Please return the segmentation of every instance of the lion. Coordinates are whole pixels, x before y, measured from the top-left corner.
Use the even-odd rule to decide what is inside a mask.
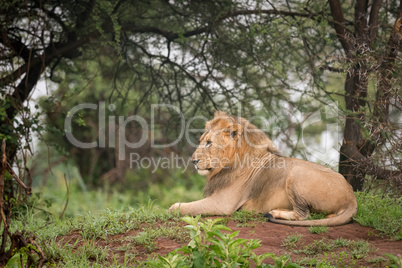
[[[218,110],[212,120],[206,123],[205,132],[200,138],[200,144],[192,156],[191,160],[199,174],[206,176],[207,180],[204,190],[204,199],[188,203],[176,203],[170,207],[169,212],[178,211],[182,214],[196,215],[200,214],[213,215],[229,215],[238,210],[246,210],[265,214],[269,221],[282,224],[300,226],[333,226],[342,225],[350,222],[357,212],[357,201],[351,186],[342,175],[329,168],[310,162],[299,159],[282,156],[268,137],[254,125],[242,117],[231,116]],[[327,218],[316,220],[305,220],[309,217],[310,212],[327,214]]]

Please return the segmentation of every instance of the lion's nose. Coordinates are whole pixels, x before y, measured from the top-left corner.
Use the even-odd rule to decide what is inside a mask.
[[[195,165],[201,160],[193,159],[192,159],[191,162]]]

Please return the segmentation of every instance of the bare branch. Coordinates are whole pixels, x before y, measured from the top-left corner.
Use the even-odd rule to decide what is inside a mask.
[[[381,131],[377,131],[383,127],[381,125],[388,123],[390,101],[392,85],[392,81],[394,74],[394,68],[395,62],[397,58],[397,54],[402,48],[402,17],[400,17],[395,23],[394,29],[390,35],[386,48],[386,55],[383,59],[380,66],[378,74],[377,73],[378,86],[376,94],[376,104],[374,107],[374,116],[376,116],[377,122],[382,122],[372,129],[371,132],[378,134],[375,136],[380,136]]]
[[[388,170],[380,167],[373,163],[370,158],[366,157],[358,150],[356,146],[352,144],[348,144],[343,151],[343,153],[354,166],[363,172],[378,179],[387,180],[391,180],[395,181],[400,185],[402,185],[402,172],[399,170]]]
[[[27,195],[31,195],[31,189],[25,185],[15,173],[12,168],[10,164],[8,162],[7,165],[7,170],[11,175],[20,185],[25,191]]]
[[[338,68],[330,66],[326,64],[327,65],[323,65],[319,67],[322,70],[327,70],[332,72],[341,73],[345,73],[346,71],[346,70],[342,68]]]
[[[62,219],[66,209],[67,209],[68,204],[69,200],[69,184],[65,174],[64,173],[64,178],[66,186],[67,191],[66,194],[66,202],[62,212],[60,213],[59,218],[60,219]]]

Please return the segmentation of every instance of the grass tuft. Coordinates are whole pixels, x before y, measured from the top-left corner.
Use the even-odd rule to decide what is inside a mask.
[[[309,227],[309,229],[310,233],[315,234],[319,234],[327,232],[329,229],[329,227],[325,226],[313,226]]]
[[[353,219],[364,226],[368,226],[372,227],[389,236],[396,240],[402,240],[402,208],[402,197],[394,197],[376,195],[369,193],[357,192],[356,197],[359,205],[357,214]]]
[[[256,224],[265,222],[268,220],[260,213],[256,213],[253,211],[239,210],[241,211],[235,211],[228,220],[232,220],[239,223],[236,225],[239,227],[255,227]]]
[[[296,247],[296,243],[301,239],[302,235],[297,233],[296,234],[288,235],[284,240],[281,246],[288,248],[286,249],[291,249]]]

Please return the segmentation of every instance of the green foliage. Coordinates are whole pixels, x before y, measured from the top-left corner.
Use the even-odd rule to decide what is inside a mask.
[[[6,267],[11,268],[17,268],[21,267],[21,263],[27,263],[28,257],[30,255],[28,255],[30,251],[37,251],[37,248],[34,246],[30,244],[27,246],[18,248],[14,253],[10,260],[7,263]]]
[[[78,267],[100,266],[113,267],[138,267],[168,267],[169,263],[176,267],[189,267],[204,263],[206,267],[211,267],[238,263],[237,267],[299,267],[290,260],[288,255],[276,256],[271,253],[259,255],[253,251],[261,245],[258,240],[238,239],[238,232],[232,233],[223,223],[229,219],[237,220],[243,224],[247,224],[246,219],[253,223],[258,223],[260,218],[252,212],[245,213],[240,211],[232,216],[225,219],[208,219],[185,217],[188,226],[183,229],[180,219],[181,215],[168,213],[166,208],[162,209],[150,202],[135,209],[127,207],[118,203],[110,203],[114,208],[84,213],[76,216],[59,219],[58,214],[45,214],[29,206],[12,221],[12,232],[18,229],[36,233],[37,239],[49,261],[49,266]],[[303,237],[298,233],[290,235],[282,242],[282,246],[294,253],[305,255],[297,264],[309,267],[346,267],[355,266],[360,259],[381,265],[385,263],[384,258],[367,259],[376,251],[368,242],[348,240],[341,238],[334,240],[322,239],[309,244],[303,244]],[[164,256],[138,263],[138,253],[132,248],[139,245],[146,250],[142,254],[151,253],[157,249],[157,240],[161,237],[168,238],[187,245]],[[18,265],[21,252],[10,263]],[[219,264],[215,263],[217,259],[225,260]],[[275,265],[260,263],[269,261]],[[120,245],[111,249],[109,245]],[[396,264],[395,260],[389,262]],[[74,197],[80,198],[78,194]],[[115,209],[124,206],[119,210]]]
[[[327,253],[331,252],[338,248],[344,247],[348,248],[348,256],[352,259],[358,260],[367,256],[371,252],[375,251],[370,244],[366,241],[352,241],[343,239],[339,239],[331,241],[325,238],[322,239],[317,241],[317,240],[310,244],[306,245],[301,249],[294,250],[294,253],[298,254],[302,253],[308,256],[316,256]]]
[[[329,252],[336,248],[335,247],[335,246],[326,239],[324,238],[322,239],[317,241],[317,240],[310,244],[306,245],[301,249],[295,250],[294,252],[299,254],[302,253],[306,254],[307,255],[316,255],[321,254],[325,252]]]
[[[324,253],[324,257],[322,258],[316,258],[318,257],[310,258],[305,258],[300,261],[300,263],[302,263],[311,267],[315,266],[316,267],[328,268],[331,267],[355,267],[356,264],[358,260],[354,258],[351,255],[344,251],[342,251],[338,253]]]
[[[357,192],[356,196],[358,203],[358,212],[354,219],[362,225],[372,227],[393,238],[396,240],[402,240],[402,197],[394,197],[377,195],[370,193]]]
[[[382,263],[388,260],[384,257],[382,256],[378,256],[380,257],[377,257],[366,259],[367,262],[375,265],[378,264]]]
[[[348,240],[341,238],[332,241],[325,238],[306,245],[304,245],[301,249],[297,249],[292,252],[299,254],[305,254],[306,256],[299,261],[300,264],[321,267],[353,267],[361,259],[365,258],[376,251],[367,241],[358,241]],[[345,248],[345,250],[338,253],[334,251],[339,248]]]
[[[254,211],[240,210],[235,212],[231,215],[230,219],[231,219],[239,223],[239,224],[236,225],[239,227],[246,227],[244,226],[254,227],[258,223],[262,223],[267,221],[263,214],[259,213],[255,213]]]
[[[196,173],[190,172],[186,172],[182,169],[172,169],[168,170],[164,169],[158,169],[154,172],[150,169],[137,169],[127,172],[125,180],[117,189],[128,195],[133,195],[131,204],[141,203],[149,199],[154,200],[159,206],[168,207],[177,202],[189,202],[203,198],[202,190],[205,184],[205,178]]]
[[[286,237],[281,246],[288,248],[286,249],[291,249],[296,247],[296,243],[301,239],[302,235],[297,233],[290,235]]]
[[[396,256],[392,254],[384,254],[391,262],[391,264],[387,267],[394,268],[398,268],[402,267],[402,257],[400,256]]]
[[[335,247],[348,247],[352,242],[351,240],[347,240],[343,238],[339,238],[335,240],[334,239],[333,243]]]
[[[12,231],[24,229],[25,230],[35,232],[37,239],[50,263],[63,265],[63,267],[87,267],[94,263],[98,265],[112,262],[113,252],[106,246],[99,244],[99,241],[113,240],[116,235],[123,234],[133,230],[138,230],[138,235],[123,237],[115,242],[122,245],[120,250],[125,251],[131,248],[135,245],[142,245],[150,252],[156,250],[156,238],[165,237],[182,243],[189,241],[189,232],[178,225],[179,215],[170,213],[165,209],[161,209],[149,202],[148,205],[135,209],[130,208],[117,211],[107,209],[99,213],[93,214],[89,212],[81,216],[61,220],[55,215],[49,215],[43,218],[43,214],[28,209],[25,214],[20,214],[17,219],[13,219]],[[134,256],[128,252],[125,263],[131,262]],[[115,267],[122,264],[115,260]]]
[[[124,233],[130,230],[138,229],[142,223],[154,224],[158,221],[164,221],[177,219],[177,215],[168,213],[167,209],[162,209],[155,207],[150,202],[150,205],[141,207],[138,209],[129,209],[122,211],[112,211],[108,209],[103,212],[95,218],[90,212],[82,217],[75,218],[71,224],[73,229],[79,230],[84,239],[101,238],[106,239],[108,236],[118,234]]]
[[[324,233],[328,231],[329,227],[325,226],[311,226],[310,228],[309,226],[309,231],[314,234],[319,234]],[[317,220],[326,218],[327,214],[328,213],[310,213],[308,220]]]
[[[156,244],[155,239],[159,237],[164,237],[169,238],[181,243],[190,240],[189,232],[180,226],[174,225],[169,226],[169,222],[165,222],[164,224],[156,225],[150,225],[149,227],[143,228],[141,232],[140,232],[134,237],[129,241],[135,245],[143,245],[149,253],[156,250]]]
[[[327,213],[314,213],[312,211],[307,219],[310,220],[314,220],[325,219],[327,215]]]
[[[309,231],[314,234],[319,234],[324,233],[328,231],[329,227],[325,226],[311,226],[310,228],[309,226]]]
[[[291,262],[289,256],[285,255],[277,257],[272,253],[265,253],[261,255],[256,254],[252,251],[260,246],[260,241],[251,239],[250,240],[237,238],[239,231],[233,232],[227,227],[218,223],[222,222],[222,219],[208,219],[204,222],[200,222],[200,215],[194,218],[190,217],[185,217],[182,219],[190,225],[184,227],[190,231],[191,240],[188,245],[169,253],[166,257],[158,256],[158,260],[148,262],[149,267],[242,267],[248,267],[252,264],[256,267],[300,267]],[[268,257],[273,258],[274,265],[261,263]]]
[[[164,170],[158,170],[154,173],[147,169],[139,169],[126,174],[126,180],[122,183],[111,185],[107,185],[103,188],[93,189],[87,189],[77,170],[71,167],[59,166],[53,169],[53,174],[49,174],[48,182],[44,188],[35,187],[32,191],[36,192],[29,201],[29,206],[44,210],[50,213],[59,214],[64,208],[66,201],[66,188],[64,178],[64,174],[68,174],[72,179],[68,180],[69,186],[69,199],[67,208],[64,214],[65,217],[71,217],[86,214],[89,210],[95,217],[100,212],[108,208],[113,209],[136,208],[147,204],[149,200],[153,200],[157,206],[168,208],[177,201],[184,202],[188,202],[202,198],[202,191],[205,180],[202,176],[188,172],[183,172],[180,169],[171,171],[167,174]],[[19,208],[23,213],[26,209],[25,205]]]

